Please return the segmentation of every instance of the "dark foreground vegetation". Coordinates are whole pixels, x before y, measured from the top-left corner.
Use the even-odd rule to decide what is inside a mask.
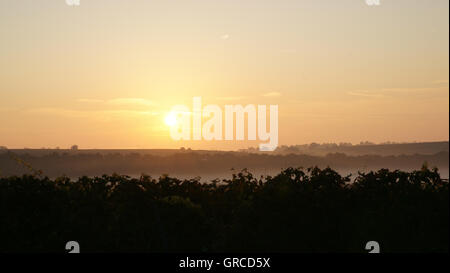
[[[378,241],[382,252],[448,252],[449,240],[449,201],[448,182],[441,180],[437,170],[430,170],[425,167],[421,171],[407,172],[381,170],[360,175],[351,183],[349,177],[342,177],[331,169],[310,168],[306,170],[289,168],[274,177],[256,178],[245,170],[235,175],[231,180],[215,181],[205,184],[195,179],[183,181],[165,176],[155,179],[145,175],[138,179],[117,175],[90,178],[81,176],[76,182],[64,177],[53,180],[36,176],[0,178],[0,252],[64,252],[65,242],[73,240],[79,242],[82,252],[292,252],[367,252],[364,248],[367,241]]]

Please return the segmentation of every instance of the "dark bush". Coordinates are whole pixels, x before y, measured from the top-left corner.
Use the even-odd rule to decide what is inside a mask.
[[[379,241],[382,252],[448,252],[449,208],[448,182],[441,179],[437,171],[425,168],[411,173],[382,169],[377,172],[361,173],[351,182],[349,177],[343,177],[331,169],[310,168],[305,170],[300,168],[287,168],[274,177],[256,178],[246,170],[234,175],[233,179],[200,184],[199,179],[181,180],[165,176],[155,179],[144,175],[139,179],[116,175],[91,178],[83,176],[76,181],[63,177],[54,180],[32,176],[0,178],[0,252],[63,252],[65,243],[74,239],[80,243],[83,252],[337,252],[365,252],[364,246],[367,241]]]

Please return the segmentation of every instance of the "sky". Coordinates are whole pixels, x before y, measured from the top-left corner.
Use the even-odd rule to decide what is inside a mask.
[[[230,105],[278,105],[278,145],[339,142],[357,143],[361,141],[386,142],[440,141],[449,139],[449,0],[380,0],[379,6],[368,6],[364,0],[272,0],[231,0],[221,1],[199,0],[80,0],[80,6],[68,6],[65,0],[0,0],[0,145],[12,148],[69,147],[75,143],[81,148],[180,148],[231,150],[259,145],[260,141],[176,141],[170,138],[170,128],[164,121],[174,105],[182,104],[192,107],[193,97],[201,97],[203,104]]]

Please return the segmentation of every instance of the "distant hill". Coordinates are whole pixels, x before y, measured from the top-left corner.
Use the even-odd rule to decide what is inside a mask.
[[[281,146],[273,153],[278,154],[306,154],[310,155],[323,156],[330,153],[343,153],[347,155],[381,155],[385,156],[398,155],[412,155],[417,154],[426,155],[435,154],[441,152],[449,152],[449,141],[442,141],[440,142],[403,143],[389,143],[381,144],[365,143],[354,145],[347,143],[336,144],[334,143],[319,144],[315,143],[302,145]],[[252,148],[241,151],[253,152],[259,152],[256,148]]]
[[[42,169],[43,175],[54,177],[64,175],[75,177],[86,175],[91,176],[98,176],[115,173],[133,176],[138,176],[143,173],[155,176],[163,174],[168,174],[180,177],[194,177],[199,176],[207,180],[218,178],[230,177],[232,173],[246,168],[258,175],[272,175],[284,168],[293,167],[309,167],[314,166],[334,168],[344,175],[351,173],[355,174],[359,171],[377,170],[381,168],[407,170],[420,169],[425,162],[430,168],[437,167],[444,178],[448,178],[449,161],[448,142],[429,144],[407,144],[375,145],[348,147],[350,152],[345,153],[336,148],[339,152],[330,148],[314,155],[300,152],[296,153],[292,152],[259,153],[214,151],[174,150],[29,150],[10,150],[0,151],[0,176],[19,175]],[[389,152],[388,147],[392,147],[394,151]],[[432,153],[432,152],[442,149],[440,152]]]

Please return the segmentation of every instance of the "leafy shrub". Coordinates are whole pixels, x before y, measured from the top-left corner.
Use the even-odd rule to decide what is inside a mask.
[[[233,175],[232,179],[216,180],[211,183],[200,183],[199,179],[181,180],[164,175],[157,179],[144,175],[137,179],[115,174],[92,178],[82,177],[75,182],[64,176],[54,180],[35,176],[0,178],[0,252],[62,252],[66,241],[77,240],[82,247],[83,252],[248,252],[364,252],[365,242],[374,240],[380,243],[383,252],[448,252],[449,208],[448,182],[441,179],[437,170],[429,170],[426,166],[420,170],[411,172],[393,171],[382,169],[376,172],[361,173],[351,182],[349,177],[343,177],[330,168],[287,168],[274,177],[256,178],[246,170]]]

